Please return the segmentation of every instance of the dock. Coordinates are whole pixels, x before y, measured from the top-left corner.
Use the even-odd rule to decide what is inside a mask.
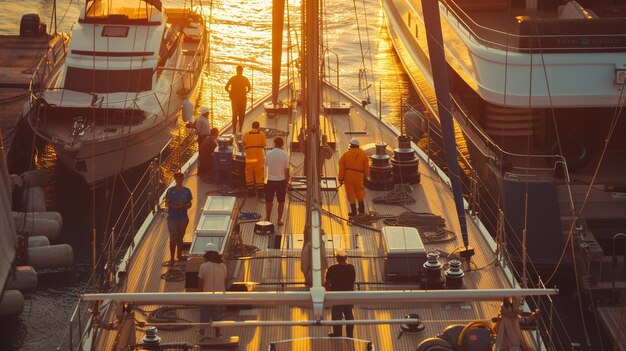
[[[6,149],[10,150],[16,128],[24,110],[24,105],[28,100],[31,79],[39,67],[41,78],[45,79],[46,67],[52,67],[55,62],[64,56],[68,36],[61,34],[46,36],[22,36],[14,35],[0,36],[0,126],[2,133],[2,141]],[[40,67],[39,63],[45,58],[44,64]]]

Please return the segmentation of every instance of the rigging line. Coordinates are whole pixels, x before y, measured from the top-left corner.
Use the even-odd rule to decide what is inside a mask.
[[[353,0],[354,8],[355,19],[357,24],[357,31],[359,40],[359,44],[361,56],[361,64],[363,68],[364,75],[365,81],[365,85],[366,101],[369,107],[370,100],[369,87],[367,76],[366,64],[365,59],[366,55],[364,54],[363,47],[363,41],[361,35],[361,30],[357,8],[357,0]],[[369,35],[369,28],[367,24],[367,12],[365,6],[365,0],[362,1],[363,6],[363,10],[365,25],[367,51],[369,54],[369,59],[370,69],[372,73],[372,81],[373,79],[373,68],[371,52],[371,47]],[[377,133],[374,137],[382,140],[382,123],[377,123]],[[368,125],[366,124],[365,128],[367,129]],[[382,115],[378,117],[382,119]],[[378,103],[381,104],[380,100]],[[365,106],[363,108],[367,109]],[[359,79],[360,81],[360,74]]]
[[[618,106],[620,107],[615,109],[615,112],[612,119],[607,136],[604,141],[604,146],[595,170],[586,192],[579,214],[583,214],[582,213],[587,203],[588,198],[599,173],[600,169],[608,148],[608,146],[612,138],[620,118],[624,103]],[[624,84],[622,84],[622,88],[619,95],[618,100],[618,104],[622,99],[624,92]]]
[[[95,186],[91,186],[92,194],[92,271],[91,275],[94,277],[93,282],[93,288],[98,289],[98,283],[96,277],[96,271],[99,258],[97,260],[97,252],[96,243],[97,239],[96,218],[96,191]],[[96,115],[95,106],[91,108],[92,116],[92,126],[91,131],[92,137],[92,141],[96,141]],[[91,73],[92,87],[92,91],[96,91],[95,86],[96,82],[95,61],[95,54],[92,58],[92,67],[94,67]],[[95,178],[95,163],[91,161],[91,177],[93,182]],[[92,51],[96,52],[95,45],[95,30],[92,30]],[[91,142],[91,154],[95,156],[95,143]],[[62,89],[62,97],[63,95],[66,89]],[[87,13],[88,9],[86,9],[85,17],[87,17]],[[94,9],[94,16],[95,14],[95,8]],[[95,4],[91,5],[95,6]]]
[[[524,182],[524,219],[522,231],[522,286],[527,288],[527,280],[528,282],[527,271],[527,237],[528,223],[529,201],[529,196],[528,192],[529,186],[529,182]],[[533,73],[533,62],[534,56],[531,52],[530,56],[529,72],[528,95],[528,108],[532,110],[532,95]],[[531,136],[529,132],[526,138],[526,152],[530,153],[530,140]],[[526,175],[529,175],[529,167],[530,157],[527,153],[526,162]],[[533,42],[531,39],[531,51],[532,51]],[[508,46],[507,48],[507,60],[508,58]],[[508,39],[508,33],[507,35],[507,41]]]
[[[592,309],[596,330],[598,334],[601,334],[602,329],[601,328],[598,316],[597,303],[596,298],[590,288],[587,292],[589,296],[591,303]],[[599,349],[603,350],[605,349],[604,344],[604,340],[603,342],[602,338],[598,338],[600,346]],[[620,335],[619,333],[616,335]]]
[[[365,26],[366,30],[365,29],[367,44],[367,48],[369,58],[370,70],[372,77],[373,83],[374,81],[374,76],[373,61],[371,45],[371,40],[369,34],[369,27],[370,29],[368,22],[367,10],[365,0],[362,0],[363,9],[364,15]],[[374,101],[377,101],[375,92],[374,95]],[[382,101],[378,101],[379,105]]]
[[[365,63],[363,47],[361,35],[361,31],[359,19],[358,17],[357,6],[356,0],[353,0],[353,4],[355,19],[357,27],[357,32],[359,41],[359,45],[361,57],[361,66],[363,69],[363,76],[365,80],[365,88],[362,90],[365,91],[366,97],[369,101],[369,89],[368,84],[367,73],[365,69]]]
[[[69,10],[69,9],[73,3],[73,0],[70,0],[60,20],[57,21],[57,27],[60,26],[67,14]],[[55,11],[56,13],[56,10]]]
[[[207,20],[205,20],[203,25],[206,37],[204,40],[209,42],[206,46],[206,52],[204,56],[200,58],[204,61],[200,67],[200,71],[203,72],[206,65],[206,74],[208,79],[212,78],[214,74],[214,66],[211,62],[212,57],[210,47],[211,40],[210,35],[212,33],[213,13],[213,0],[209,0],[209,16]],[[209,84],[209,94],[211,110],[210,111],[210,125],[215,126],[215,84]],[[201,17],[205,19],[205,7],[202,0],[199,0]],[[191,3],[190,5],[190,12],[191,10]]]
[[[443,44],[437,42],[436,44],[445,50],[445,47],[443,47]],[[453,115],[452,110],[449,110],[449,111],[454,117],[454,113]],[[426,33],[427,35],[432,36],[430,33]],[[510,222],[509,224],[507,219],[508,226],[509,225],[510,227]],[[535,271],[536,273],[536,269],[535,267]],[[533,266],[534,268],[534,265]]]
[[[576,286],[578,296],[582,296],[579,278],[578,267],[573,237],[574,230],[576,219],[579,218],[576,214],[573,202],[570,195],[570,205],[574,219],[571,226],[568,235],[568,239],[570,246],[573,260],[574,275]],[[553,106],[552,97],[545,62],[545,58],[540,39],[538,41],[538,47],[547,89],[550,105]],[[582,299],[578,299],[578,306],[587,345],[591,345],[590,339],[583,312]],[[555,125],[556,136],[560,154],[563,155],[562,147],[559,135],[558,128],[556,121],[556,115],[552,106],[551,110],[553,117],[553,122]],[[586,202],[591,189],[591,184],[589,187],[584,201],[579,212],[581,214]],[[604,150],[591,183],[592,185],[599,170],[599,168],[604,152]],[[539,35],[539,32],[536,20],[533,27],[535,30],[535,34]],[[567,175],[565,181],[571,194],[570,184]],[[565,251],[568,246],[564,245],[563,251]],[[531,64],[533,55],[531,53]],[[568,172],[566,165],[565,166],[566,172]],[[605,146],[605,150],[608,145],[607,143]],[[555,267],[555,272],[558,267]]]

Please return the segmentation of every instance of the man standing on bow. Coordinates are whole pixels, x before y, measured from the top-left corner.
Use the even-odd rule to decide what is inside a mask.
[[[228,93],[231,101],[232,115],[232,122],[233,134],[236,134],[238,129],[241,133],[246,109],[247,98],[247,94],[251,89],[250,83],[247,77],[243,76],[243,67],[239,64],[236,69],[236,75],[232,76],[226,84],[225,89]]]
[[[360,147],[359,139],[353,137],[350,141],[350,148],[342,156],[339,161],[339,171],[338,178],[339,182],[344,183],[351,210],[349,217],[354,217],[357,213],[356,201],[358,201],[358,213],[361,214],[365,213],[365,207],[364,202],[365,194],[364,179],[370,175],[370,169],[369,160],[366,154]]]

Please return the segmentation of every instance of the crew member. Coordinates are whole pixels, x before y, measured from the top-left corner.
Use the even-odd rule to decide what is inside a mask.
[[[198,175],[202,181],[209,183],[212,182],[213,168],[214,162],[214,152],[217,145],[217,137],[219,132],[217,128],[212,128],[208,137],[204,139],[202,143],[199,147],[198,154]]]
[[[326,273],[325,282],[325,286],[328,291],[353,291],[353,288],[356,276],[354,265],[347,263],[347,254],[343,249],[338,249],[334,252],[337,263],[329,267]],[[352,312],[353,305],[332,305],[331,310],[332,320],[354,320],[353,311]],[[342,325],[333,325],[333,332],[328,335],[332,337],[342,337]],[[346,326],[346,334],[348,338],[353,338],[354,325],[350,324]]]
[[[365,194],[364,179],[370,175],[370,167],[368,158],[364,151],[360,147],[359,139],[353,137],[350,141],[350,148],[342,156],[339,161],[339,171],[338,178],[339,182],[344,184],[351,210],[349,217],[354,217],[357,213],[356,201],[358,201],[358,213],[362,214],[366,212],[364,202]]]
[[[264,173],[265,153],[264,149],[266,145],[266,139],[265,134],[259,131],[260,124],[257,120],[252,123],[252,129],[243,135],[243,142],[246,154],[246,162],[245,169],[246,183],[248,190],[248,197],[255,197],[255,185],[256,187],[256,194],[259,198],[263,198],[264,188]]]
[[[278,216],[277,225],[283,225],[282,217],[283,213],[289,175],[289,155],[282,149],[284,142],[282,137],[276,137],[274,140],[274,148],[267,153],[265,163],[267,167],[267,183],[265,191],[266,211],[266,221],[270,221],[275,193],[278,205]]]
[[[195,129],[197,136],[198,147],[202,146],[202,142],[210,133],[210,123],[208,119],[210,111],[208,107],[202,107],[200,111],[200,116],[193,122],[187,123],[185,127]]]
[[[227,266],[223,263],[223,259],[219,252],[218,247],[212,243],[207,243],[204,248],[205,252],[204,257],[205,262],[200,265],[198,275],[198,290],[201,292],[225,292],[227,276]],[[200,322],[206,323],[218,320],[222,317],[224,310],[224,306],[215,304],[216,305],[207,305],[200,308]],[[219,338],[222,336],[220,328],[215,328],[215,337]],[[201,327],[198,334],[205,336],[205,328]]]
[[[191,206],[193,197],[190,189],[183,185],[184,174],[180,172],[174,173],[175,186],[170,187],[166,193],[165,200],[165,204],[167,208],[167,223],[170,236],[169,246],[170,252],[170,260],[169,264],[173,264],[175,259],[179,261],[182,260],[182,244],[184,235],[189,222],[187,211]]]

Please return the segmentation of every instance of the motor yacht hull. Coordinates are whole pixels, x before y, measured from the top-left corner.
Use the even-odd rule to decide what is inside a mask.
[[[37,135],[53,145],[61,162],[84,179],[87,184],[94,185],[156,157],[169,143],[183,103],[194,91],[204,66],[208,49],[204,17],[187,9],[153,9],[149,22],[126,20],[109,25],[97,17],[84,17],[76,24],[68,47],[52,68],[41,64],[33,78],[40,84],[33,84],[32,99],[27,120]],[[143,40],[142,48],[136,43]]]

